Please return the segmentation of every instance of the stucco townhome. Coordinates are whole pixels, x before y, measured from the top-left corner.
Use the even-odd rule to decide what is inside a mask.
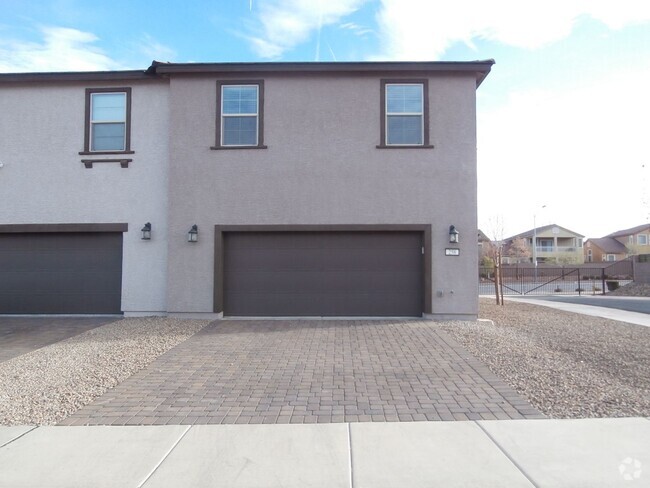
[[[207,317],[236,316],[389,316],[472,319],[477,317],[476,188],[476,89],[489,73],[493,60],[470,62],[272,63],[154,64],[141,71],[0,74],[0,314],[41,314],[46,313],[203,314]]]

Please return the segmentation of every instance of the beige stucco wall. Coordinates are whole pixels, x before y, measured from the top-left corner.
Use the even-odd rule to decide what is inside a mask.
[[[170,83],[170,201],[168,310],[172,312],[213,312],[214,224],[432,224],[432,312],[439,317],[477,315],[476,180],[475,76],[435,74],[429,78],[430,136],[434,149],[378,149],[380,126],[380,77],[368,74],[315,76],[275,75],[250,77],[265,80],[265,149],[231,150],[209,150],[215,144],[216,76],[172,76]],[[448,228],[453,223],[461,233],[461,257],[445,257],[444,250],[448,245]],[[199,224],[199,243],[189,245],[185,235],[192,224]]]
[[[126,312],[158,312],[166,310],[167,212],[168,136],[168,86],[166,82],[60,83],[12,85],[0,85],[0,162],[4,164],[0,171],[0,224],[34,223],[128,223],[129,231],[124,234],[122,309]],[[134,159],[127,170],[118,164],[97,164],[91,169],[86,169],[80,160],[93,157],[78,155],[83,149],[84,127],[85,88],[132,86],[132,120],[131,147],[135,154],[119,156]],[[147,220],[153,224],[153,238],[149,242],[140,240],[140,229]]]

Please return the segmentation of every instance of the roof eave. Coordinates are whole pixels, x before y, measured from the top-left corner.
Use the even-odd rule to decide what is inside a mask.
[[[13,73],[0,73],[0,83],[23,82],[54,82],[65,81],[69,82],[74,81],[118,81],[149,80],[154,79],[156,76],[142,70],[127,70],[125,71],[98,71],[76,72],[35,72]]]
[[[471,72],[475,74],[477,87],[482,83],[491,70],[495,60],[491,60],[464,62],[297,62],[263,62],[241,63],[163,63],[154,61],[148,71],[154,71],[158,74],[205,74],[262,73],[352,73],[416,73],[439,72]]]

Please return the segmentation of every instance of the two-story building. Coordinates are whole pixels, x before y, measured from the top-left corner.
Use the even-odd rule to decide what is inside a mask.
[[[589,239],[585,241],[585,260],[588,262],[602,262],[606,261],[610,262],[619,261],[632,255],[645,254],[650,254],[650,224],[644,224],[627,229],[617,231],[601,238],[593,239]]]
[[[508,264],[513,264],[519,262],[533,262],[555,264],[580,264],[584,263],[583,244],[584,236],[580,234],[555,224],[535,228],[504,239],[505,246],[504,261]],[[513,253],[509,252],[513,242],[518,239],[523,239],[528,247],[528,251],[524,257],[518,257]]]
[[[203,314],[207,316],[398,316],[472,319],[477,317],[476,270],[476,89],[487,75],[494,61],[469,62],[267,63],[153,64],[145,71],[0,74],[0,196],[0,313],[46,313]]]

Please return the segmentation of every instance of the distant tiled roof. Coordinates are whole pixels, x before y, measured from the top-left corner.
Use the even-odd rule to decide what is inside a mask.
[[[573,234],[578,237],[584,237],[584,235],[575,232],[563,227],[556,224],[551,224],[541,227],[537,227],[536,230],[537,234],[544,232],[555,227],[562,229],[567,232]],[[513,236],[506,239],[506,240],[510,240],[521,237],[532,237],[535,229],[530,229],[530,230]]]
[[[630,235],[636,234],[644,230],[650,229],[650,224],[646,223],[635,227],[623,230],[620,230],[608,235],[607,237],[622,237]]]
[[[586,242],[590,242],[600,248],[603,252],[613,254],[624,254],[628,252],[626,246],[614,238],[609,236],[600,238],[590,239]]]

